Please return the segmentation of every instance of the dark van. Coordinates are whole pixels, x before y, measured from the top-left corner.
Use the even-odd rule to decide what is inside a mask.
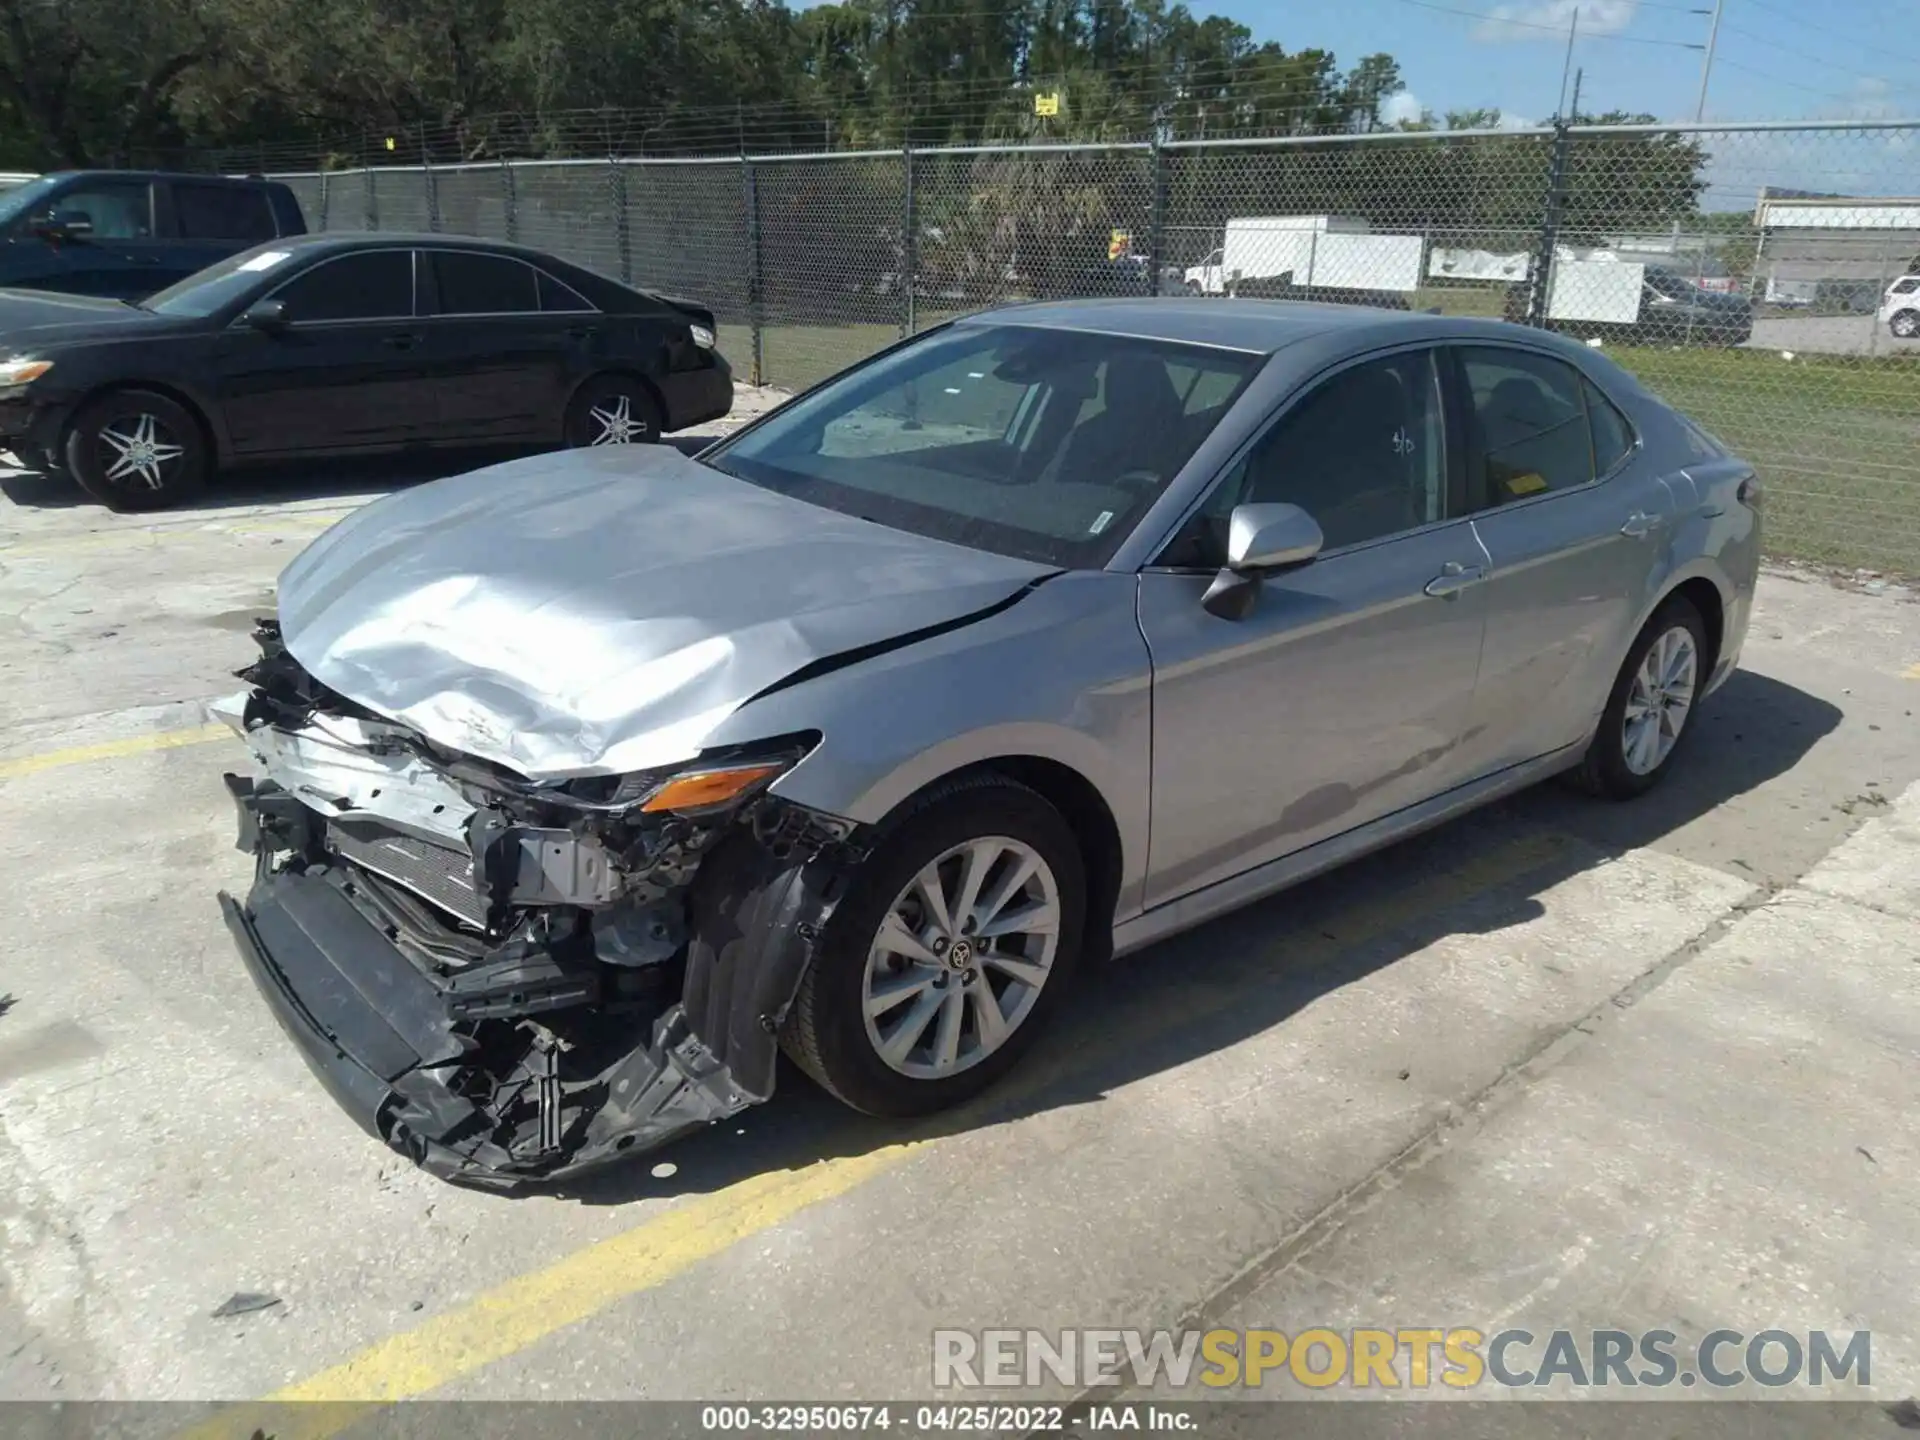
[[[275,238],[305,233],[306,227],[295,196],[285,184],[268,180],[134,171],[73,171],[45,174],[0,194],[0,286],[137,300],[244,249]]]

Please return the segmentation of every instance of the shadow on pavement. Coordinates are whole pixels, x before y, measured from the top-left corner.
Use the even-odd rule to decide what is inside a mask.
[[[920,1124],[880,1121],[849,1112],[784,1063],[778,1091],[770,1103],[620,1167],[543,1191],[597,1206],[717,1190],[756,1174],[999,1124],[1044,1111],[1099,1102],[1129,1084],[1223,1049],[1283,1023],[1319,998],[1454,934],[1491,934],[1543,915],[1542,894],[1576,874],[1645,845],[1789,769],[1843,718],[1839,708],[1760,674],[1738,672],[1701,711],[1701,727],[1669,782],[1639,801],[1610,806],[1551,782],[1080,977],[1074,1003],[1015,1072],[978,1102]],[[1368,920],[1411,887],[1460,873],[1497,871],[1508,855],[1516,858],[1513,871],[1380,929]],[[675,1167],[667,1178],[649,1174],[662,1161]]]

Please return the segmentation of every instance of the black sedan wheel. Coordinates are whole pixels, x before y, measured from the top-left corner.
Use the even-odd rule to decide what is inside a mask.
[[[803,980],[781,1039],[791,1058],[822,1087],[858,1111],[903,1117],[928,1113],[968,1100],[1006,1072],[1037,1037],[1067,991],[1082,943],[1086,902],[1084,867],[1073,833],[1054,806],[1026,787],[995,777],[959,782],[936,791],[886,833],[828,924],[813,964]]]
[[[630,376],[611,375],[596,377],[580,387],[567,411],[564,441],[570,447],[659,442],[662,435],[662,422],[657,403],[644,383]]]
[[[195,417],[173,399],[151,391],[125,389],[99,396],[83,405],[69,427],[65,447],[66,467],[86,492],[118,511],[148,511],[175,505],[201,491],[206,481],[210,459],[204,435]]]

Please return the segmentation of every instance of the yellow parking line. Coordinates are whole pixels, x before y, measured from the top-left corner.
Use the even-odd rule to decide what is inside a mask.
[[[1100,1044],[1071,1053],[1036,1054],[1012,1083],[907,1141],[866,1153],[820,1161],[798,1170],[758,1175],[677,1205],[629,1230],[567,1255],[549,1267],[516,1277],[428,1321],[375,1342],[339,1364],[254,1402],[232,1407],[184,1434],[196,1440],[243,1440],[259,1428],[284,1440],[326,1440],[382,1404],[422,1397],[643,1291],[658,1287],[696,1265],[829,1199],[843,1195],[953,1134],[1029,1095],[1165,1032],[1217,1017],[1244,1003],[1238,986],[1190,986],[1178,998],[1103,1033]],[[1442,907],[1451,907],[1543,868],[1578,844],[1568,835],[1550,832],[1522,834],[1443,872],[1355,905],[1309,929],[1278,934],[1271,945],[1274,963],[1294,970],[1319,966],[1357,947],[1383,938]]]
[[[1920,680],[1920,663],[1916,663],[1903,672],[1903,678],[1914,680]]]
[[[13,779],[71,765],[125,757],[203,743],[233,736],[233,731],[225,724],[209,724],[192,729],[158,732],[7,759],[0,759],[0,780]]]

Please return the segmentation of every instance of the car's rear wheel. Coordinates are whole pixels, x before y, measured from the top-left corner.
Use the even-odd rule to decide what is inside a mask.
[[[1690,732],[1694,707],[1708,678],[1706,628],[1698,610],[1686,597],[1672,596],[1643,628],[1622,666],[1590,748],[1571,778],[1588,792],[1610,799],[1628,799],[1644,793],[1659,782]]]
[[[1085,869],[1073,833],[1057,810],[1034,791],[996,776],[938,790],[885,834],[828,925],[783,1031],[783,1044],[799,1067],[844,1103],[869,1114],[901,1116],[929,1113],[970,1099],[1007,1072],[1036,1039],[1067,990],[1081,950],[1086,900]]]
[[[564,439],[569,448],[618,444],[657,443],[662,437],[662,419],[659,407],[646,383],[634,377],[622,375],[601,375],[583,384],[570,404],[564,423]]]
[[[65,467],[87,492],[115,511],[150,511],[180,503],[204,489],[211,461],[203,431],[195,417],[177,401],[156,392],[129,388],[102,394],[83,405],[69,425],[64,445]]]
[[[1903,310],[1892,316],[1889,324],[1892,334],[1901,338],[1913,338],[1920,333],[1920,311],[1910,310]]]

